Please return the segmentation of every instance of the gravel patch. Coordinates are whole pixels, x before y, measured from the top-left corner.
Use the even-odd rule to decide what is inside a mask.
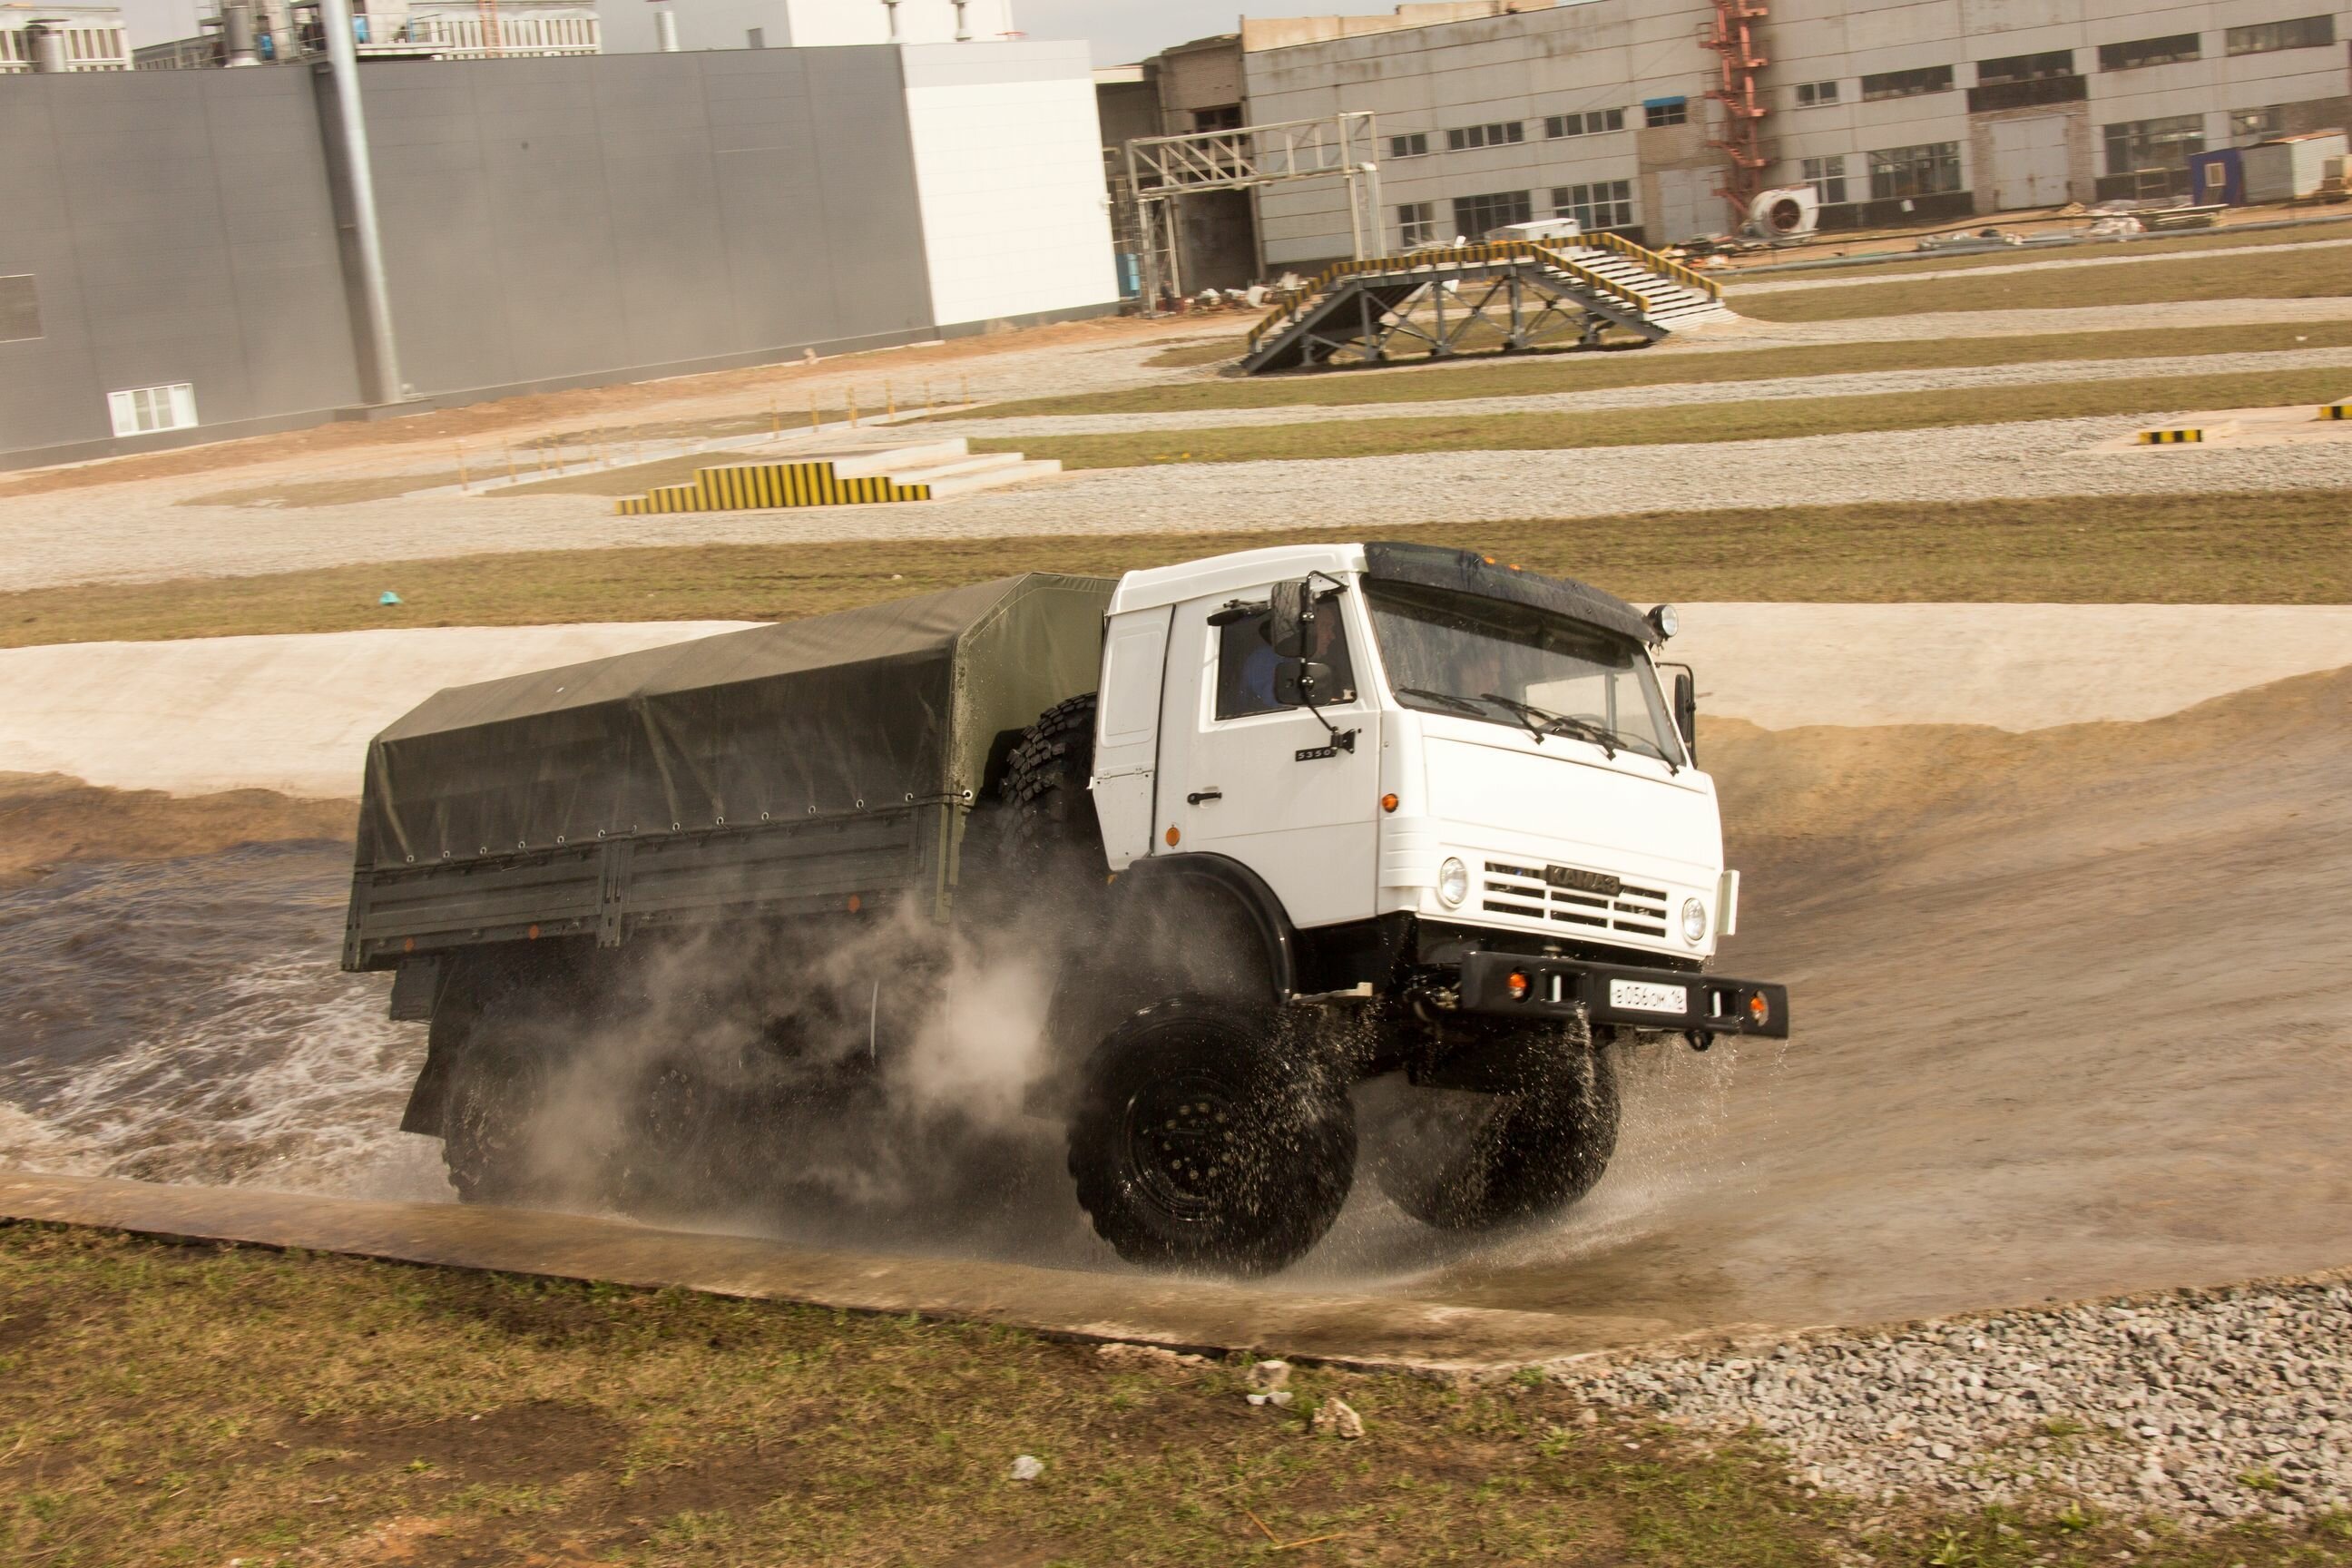
[[[2338,1281],[2247,1287],[1932,1321],[1880,1332],[1815,1335],[1769,1349],[1633,1361],[1593,1371],[1571,1364],[1552,1376],[1599,1405],[1712,1430],[1759,1428],[1784,1445],[1809,1484],[1866,1499],[1937,1498],[1958,1505],[2070,1499],[2106,1511],[2166,1514],[2213,1522],[2268,1516],[2284,1521],[2352,1507],[2352,1287]]]
[[[2336,238],[2255,247],[2226,247],[2139,255],[2108,253],[2020,262],[2015,264],[1911,271],[1850,278],[1827,277],[1725,285],[1726,300],[1783,291],[1934,280],[1956,278],[1978,278],[2122,263],[2144,264],[2256,255],[2270,256],[2352,246],[2352,238]],[[1885,259],[1899,260],[1909,258],[1899,254]],[[2131,241],[2117,241],[2117,247],[2127,247]]]
[[[2249,372],[2346,367],[2352,371],[2352,348],[2331,348],[2114,360],[2056,361],[2004,365],[1844,374],[1731,383],[1691,383],[1444,401],[1082,416],[957,420],[955,435],[1011,437],[1328,423],[1339,419],[1456,418],[1521,413],[1580,413],[1804,398],[1897,394]]]
[[[1804,504],[2352,488],[2352,443],[2085,452],[2165,414],[1756,441],[1496,452],[1444,452],[1343,459],[1175,465],[1082,472],[1033,486],[938,503],[623,518],[604,498],[570,496],[383,502],[297,510],[223,510],[126,506],[119,490],[28,498],[0,511],[0,590],[68,584],[268,573],[373,560],[631,545],[1160,532],[1204,534],[1275,527],[1332,529]]]

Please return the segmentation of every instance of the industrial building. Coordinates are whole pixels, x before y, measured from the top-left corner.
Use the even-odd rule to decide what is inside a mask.
[[[2339,0],[1461,0],[1402,7],[1392,16],[1245,20],[1240,32],[1165,51],[1139,72],[1165,134],[1323,119],[1349,110],[1376,114],[1385,249],[1403,249],[1555,216],[1656,245],[1734,229],[1759,190],[1810,185],[1824,228],[1951,223],[2005,210],[2186,195],[2192,154],[2352,123],[2352,7]],[[1186,278],[1217,285],[1242,280],[1217,258],[1249,254],[1258,273],[1311,267],[1350,254],[1348,195],[1339,181],[1273,184],[1247,193],[1246,214],[1232,196],[1185,197]]]
[[[119,7],[112,5],[70,4],[63,5],[36,4],[31,0],[0,0],[0,75],[13,74],[125,71],[133,68],[127,31]]]
[[[331,73],[303,68],[22,73],[0,80],[0,466],[21,467],[508,395],[727,368],[1111,311],[1118,301],[1089,59],[1085,44],[979,41],[457,60],[362,60],[358,64],[398,384],[383,384]]]

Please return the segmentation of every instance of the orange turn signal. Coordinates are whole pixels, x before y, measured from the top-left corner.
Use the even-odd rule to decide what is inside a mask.
[[[1531,991],[1531,979],[1524,971],[1514,971],[1507,976],[1506,986],[1512,999],[1516,1001],[1525,1001]]]
[[[1171,825],[1165,830],[1164,838],[1166,844],[1172,847],[1181,841],[1181,833],[1177,826]]]
[[[1760,994],[1751,996],[1748,1005],[1748,1008],[1752,1023],[1759,1027],[1769,1021],[1770,1008],[1767,998]]]
[[[1400,801],[1398,795],[1391,793],[1382,795],[1381,802],[1383,812],[1392,814],[1399,808]]]

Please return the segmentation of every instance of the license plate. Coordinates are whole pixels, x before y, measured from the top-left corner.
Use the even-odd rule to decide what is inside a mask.
[[[1613,1008],[1683,1016],[1689,1010],[1687,987],[1612,978],[1610,982],[1609,1000]]]

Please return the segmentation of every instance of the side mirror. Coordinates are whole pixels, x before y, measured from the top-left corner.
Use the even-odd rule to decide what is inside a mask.
[[[1696,764],[1696,738],[1697,700],[1694,672],[1685,667],[1675,674],[1674,687],[1674,709],[1675,721],[1684,740],[1686,753],[1693,764]]]
[[[1286,657],[1277,663],[1274,671],[1273,689],[1276,700],[1283,706],[1314,708],[1347,700],[1348,694],[1339,690],[1334,668],[1328,664]]]
[[[1302,659],[1307,652],[1315,613],[1310,580],[1301,579],[1275,584],[1270,597],[1267,636],[1276,657],[1287,660]]]

